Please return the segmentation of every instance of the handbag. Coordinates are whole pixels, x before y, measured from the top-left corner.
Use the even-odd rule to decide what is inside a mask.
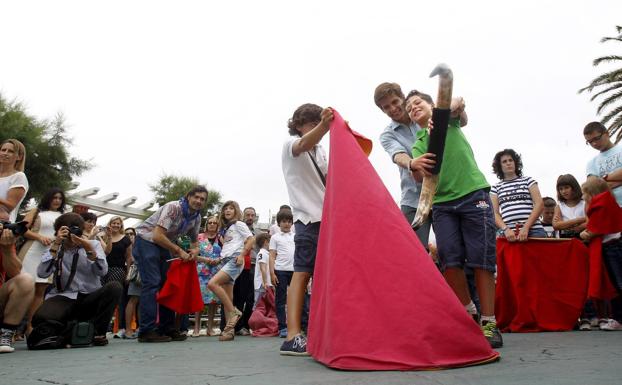
[[[28,239],[22,234],[16,238],[15,247],[19,260],[23,260],[28,248],[22,250],[28,243],[32,244],[35,240]],[[32,222],[28,223],[27,229],[31,231],[38,232],[40,228],[40,222],[41,221],[37,222],[40,212],[39,208],[35,208],[35,213]]]
[[[135,284],[140,285],[142,284],[140,277],[140,276],[137,265],[134,263],[128,268],[128,272],[126,278],[126,282],[131,283],[129,282],[134,282]]]

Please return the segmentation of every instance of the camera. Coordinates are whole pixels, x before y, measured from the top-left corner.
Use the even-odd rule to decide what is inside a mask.
[[[12,231],[15,236],[20,236],[24,234],[24,233],[28,231],[28,223],[27,221],[23,221],[14,223],[2,221],[0,222],[3,226],[3,229],[8,229]]]
[[[76,235],[77,237],[81,237],[83,233],[83,230],[78,226],[73,225],[68,227],[69,233],[72,234]]]

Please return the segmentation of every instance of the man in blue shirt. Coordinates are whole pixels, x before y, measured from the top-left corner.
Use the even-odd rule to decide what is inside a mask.
[[[398,83],[383,83],[376,87],[374,98],[375,103],[391,120],[390,124],[386,127],[380,136],[380,142],[385,150],[399,169],[401,182],[401,195],[400,208],[410,225],[413,221],[419,201],[421,183],[417,183],[411,175],[411,151],[416,138],[416,132],[421,129],[416,123],[412,122],[405,109],[405,97]],[[429,218],[416,232],[423,246],[427,249],[431,222]]]
[[[616,145],[611,141],[609,134],[605,126],[599,122],[591,122],[586,125],[583,132],[586,143],[600,152],[588,163],[586,172],[588,176],[594,176],[603,178],[607,181],[619,205],[622,206],[622,146]]]

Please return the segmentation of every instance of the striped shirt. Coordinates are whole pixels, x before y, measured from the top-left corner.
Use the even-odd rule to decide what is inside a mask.
[[[517,223],[523,224],[527,221],[533,210],[534,205],[529,188],[537,184],[535,180],[530,177],[523,176],[507,181],[502,181],[492,187],[490,193],[498,198],[500,213],[504,223],[511,229],[514,229]],[[531,227],[531,230],[544,229],[538,218]]]

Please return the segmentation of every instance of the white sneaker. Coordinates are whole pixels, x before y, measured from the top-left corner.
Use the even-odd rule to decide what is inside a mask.
[[[13,342],[13,338],[15,334],[15,330],[6,329],[2,328],[1,330],[0,328],[0,353],[10,353],[14,351]]]
[[[579,329],[581,331],[587,331],[591,330],[591,324],[589,320],[584,318],[580,320]]]
[[[600,329],[602,330],[609,331],[622,331],[622,324],[617,321],[613,319],[609,319],[609,321],[605,324],[601,325]]]

